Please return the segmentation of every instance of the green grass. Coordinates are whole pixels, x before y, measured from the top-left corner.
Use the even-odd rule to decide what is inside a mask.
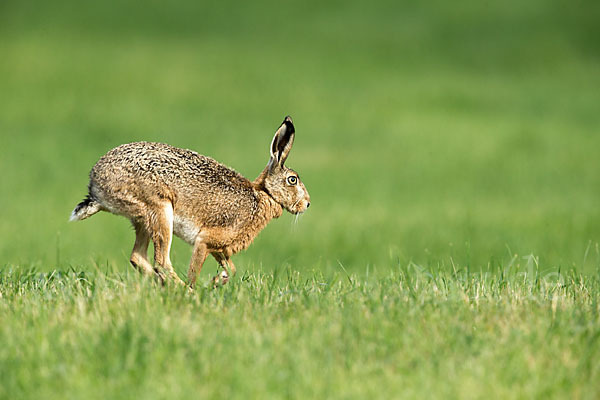
[[[0,398],[168,397],[331,398],[598,398],[598,284],[600,265],[600,112],[600,8],[595,1],[415,2],[236,2],[158,1],[46,2],[7,0],[0,9]],[[270,224],[247,251],[233,257],[239,272],[231,287],[188,294],[141,280],[127,263],[135,235],[125,219],[103,213],[77,224],[66,223],[71,210],[85,195],[89,168],[110,148],[134,140],[155,140],[200,151],[254,178],[266,164],[271,136],[285,114],[292,114],[298,133],[288,164],[299,172],[311,195],[311,208],[296,225],[288,214]],[[191,249],[177,239],[171,254],[177,273],[185,277]],[[207,285],[217,266],[209,259],[199,280]]]
[[[571,271],[543,276],[512,266],[501,275],[469,274],[464,271],[433,273],[412,265],[392,271],[386,278],[365,280],[341,274],[325,278],[321,273],[300,274],[290,269],[273,274],[258,272],[247,274],[221,290],[202,288],[191,294],[176,288],[161,288],[134,275],[99,272],[41,274],[23,270],[3,271],[2,280],[0,371],[3,383],[0,392],[2,398],[279,398],[597,398],[600,394],[596,381],[600,378],[599,276],[585,277]]]

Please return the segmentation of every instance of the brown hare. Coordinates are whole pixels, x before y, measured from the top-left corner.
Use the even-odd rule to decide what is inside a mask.
[[[206,258],[210,253],[224,269],[214,282],[224,284],[237,272],[230,256],[248,247],[270,220],[281,216],[284,208],[292,214],[303,213],[310,205],[310,195],[296,172],[284,165],[294,142],[295,132],[292,120],[288,115],[276,132],[271,143],[269,163],[254,181],[250,181],[232,169],[210,158],[191,151],[160,143],[139,142],[121,145],[111,150],[100,159],[91,170],[87,197],[74,208],[71,217],[72,221],[85,219],[100,211],[106,211],[129,218],[135,230],[136,238],[130,260],[131,264],[144,274],[157,276],[163,283],[168,278],[183,284],[172,267],[169,256],[173,233],[194,247],[188,274],[188,283],[192,288]],[[147,254],[150,239],[154,244],[154,267],[150,262]]]

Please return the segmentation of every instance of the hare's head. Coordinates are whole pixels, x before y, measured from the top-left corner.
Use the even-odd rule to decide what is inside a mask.
[[[269,195],[289,212],[295,214],[303,213],[310,205],[310,197],[308,192],[304,185],[301,181],[298,173],[284,165],[294,142],[295,132],[294,126],[291,117],[287,116],[278,130],[277,130],[271,143],[270,152],[270,160],[262,176],[264,188]]]

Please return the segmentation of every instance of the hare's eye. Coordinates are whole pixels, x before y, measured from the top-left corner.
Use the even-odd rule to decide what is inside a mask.
[[[296,185],[297,183],[297,177],[292,175],[287,177],[287,183],[290,185]]]

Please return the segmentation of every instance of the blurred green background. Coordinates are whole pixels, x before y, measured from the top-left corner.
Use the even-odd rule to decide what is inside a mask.
[[[270,224],[247,251],[233,258],[239,270],[269,270],[289,265],[298,270],[338,271],[341,263],[349,272],[386,271],[411,261],[435,269],[455,265],[477,269],[497,268],[515,256],[538,255],[542,269],[574,266],[587,273],[599,269],[600,215],[600,2],[595,1],[409,2],[405,1],[253,2],[66,1],[39,2],[5,0],[0,5],[0,164],[1,178],[0,261],[1,265],[84,270],[108,265],[125,271],[134,236],[127,220],[104,213],[79,223],[67,223],[72,208],[86,195],[87,174],[97,159],[112,147],[135,140],[161,141],[207,154],[253,179],[267,163],[270,138],[286,113],[293,116],[298,134],[288,165],[298,170],[311,195],[312,207],[297,223],[289,213]],[[183,275],[192,249],[178,239],[171,254],[176,268]],[[204,274],[214,273],[216,262],[206,263]]]

